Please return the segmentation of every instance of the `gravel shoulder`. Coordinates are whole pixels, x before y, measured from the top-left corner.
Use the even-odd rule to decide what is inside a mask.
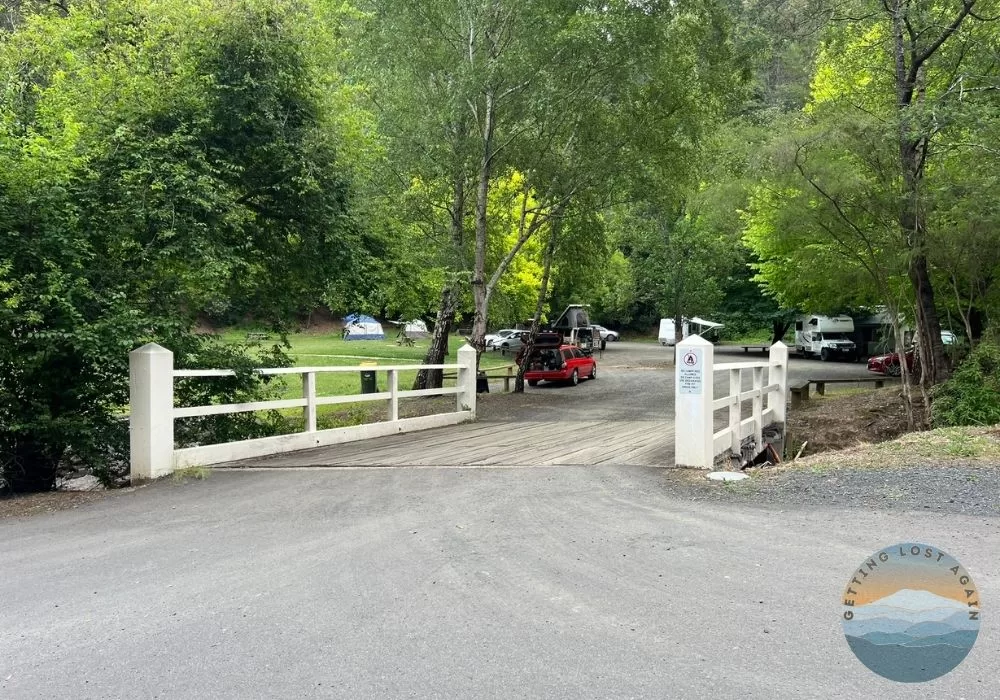
[[[665,485],[675,497],[690,501],[750,505],[787,510],[810,510],[820,507],[857,509],[871,511],[911,512],[920,511],[1000,518],[1000,468],[994,465],[953,461],[933,466],[920,465],[875,469],[852,467],[835,468],[799,467],[776,471],[762,470],[745,481],[728,483],[710,482],[700,473],[684,470],[671,470],[664,474]]]

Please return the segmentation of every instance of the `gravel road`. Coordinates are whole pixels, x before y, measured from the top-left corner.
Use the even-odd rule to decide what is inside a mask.
[[[688,501],[674,493],[664,469],[555,467],[530,469],[378,469],[214,474],[205,482],[163,482],[89,506],[38,517],[0,520],[0,698],[570,698],[997,698],[1000,690],[995,668],[1000,638],[990,613],[1000,593],[1000,519],[931,513],[896,513],[841,507],[783,509]],[[858,563],[880,548],[911,540],[928,542],[954,555],[972,572],[986,607],[983,631],[969,658],[952,673],[928,684],[895,684],[874,675],[852,657],[839,624],[841,592]]]

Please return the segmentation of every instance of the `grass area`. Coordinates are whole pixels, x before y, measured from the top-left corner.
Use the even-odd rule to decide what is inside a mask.
[[[176,481],[182,482],[190,480],[204,480],[208,478],[210,474],[210,470],[206,467],[200,466],[194,466],[175,470],[172,474],[172,478]]]
[[[840,468],[867,468],[872,469],[922,465],[938,465],[945,467],[956,461],[972,464],[995,465],[1000,463],[1000,426],[978,427],[951,427],[905,434],[893,440],[876,444],[863,444],[844,450],[819,454],[809,458],[785,464],[780,468],[804,468],[818,473]]]
[[[297,367],[357,366],[367,362],[375,363],[377,386],[379,391],[388,391],[388,372],[378,370],[377,365],[417,365],[423,362],[430,343],[429,339],[416,340],[412,346],[398,345],[394,335],[388,334],[384,340],[345,341],[336,333],[298,333],[288,336],[289,348],[283,348]],[[320,428],[354,425],[381,419],[385,412],[384,401],[374,402],[362,402],[319,407],[317,416]],[[361,394],[360,372],[316,373],[316,390],[318,396],[347,396]],[[224,342],[236,345],[252,342],[264,348],[280,343],[278,336],[271,333],[268,339],[248,341],[246,329],[230,329],[219,335]],[[302,380],[298,374],[276,379],[283,399],[302,398]],[[502,356],[497,351],[482,354],[479,369],[491,369],[513,364],[512,355]],[[457,351],[465,341],[461,336],[453,335],[449,345],[450,355],[445,358],[444,365],[457,363]],[[416,379],[417,370],[399,372],[398,383],[400,390],[408,390]],[[301,409],[289,409],[281,413],[291,418],[301,415]],[[444,386],[454,386],[456,380],[445,378]]]
[[[770,329],[759,329],[756,331],[746,333],[736,337],[725,337],[720,344],[729,345],[771,345],[772,334]],[[791,339],[787,333],[783,340],[787,345]]]

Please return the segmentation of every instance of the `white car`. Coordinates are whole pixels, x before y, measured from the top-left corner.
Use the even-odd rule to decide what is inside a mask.
[[[489,334],[485,336],[485,345],[487,350],[497,350],[503,348],[516,348],[521,346],[520,334],[524,331],[518,329],[502,329],[493,334]]]
[[[592,325],[591,328],[598,330],[602,341],[613,342],[620,340],[619,333],[618,333],[599,325]]]

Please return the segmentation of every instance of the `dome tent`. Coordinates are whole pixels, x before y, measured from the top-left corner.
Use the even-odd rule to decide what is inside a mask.
[[[404,332],[408,338],[420,339],[429,337],[430,334],[424,321],[419,319],[414,319],[404,324]]]
[[[345,324],[343,334],[344,340],[383,340],[385,336],[383,329],[380,323],[370,316],[354,313],[343,318]]]

